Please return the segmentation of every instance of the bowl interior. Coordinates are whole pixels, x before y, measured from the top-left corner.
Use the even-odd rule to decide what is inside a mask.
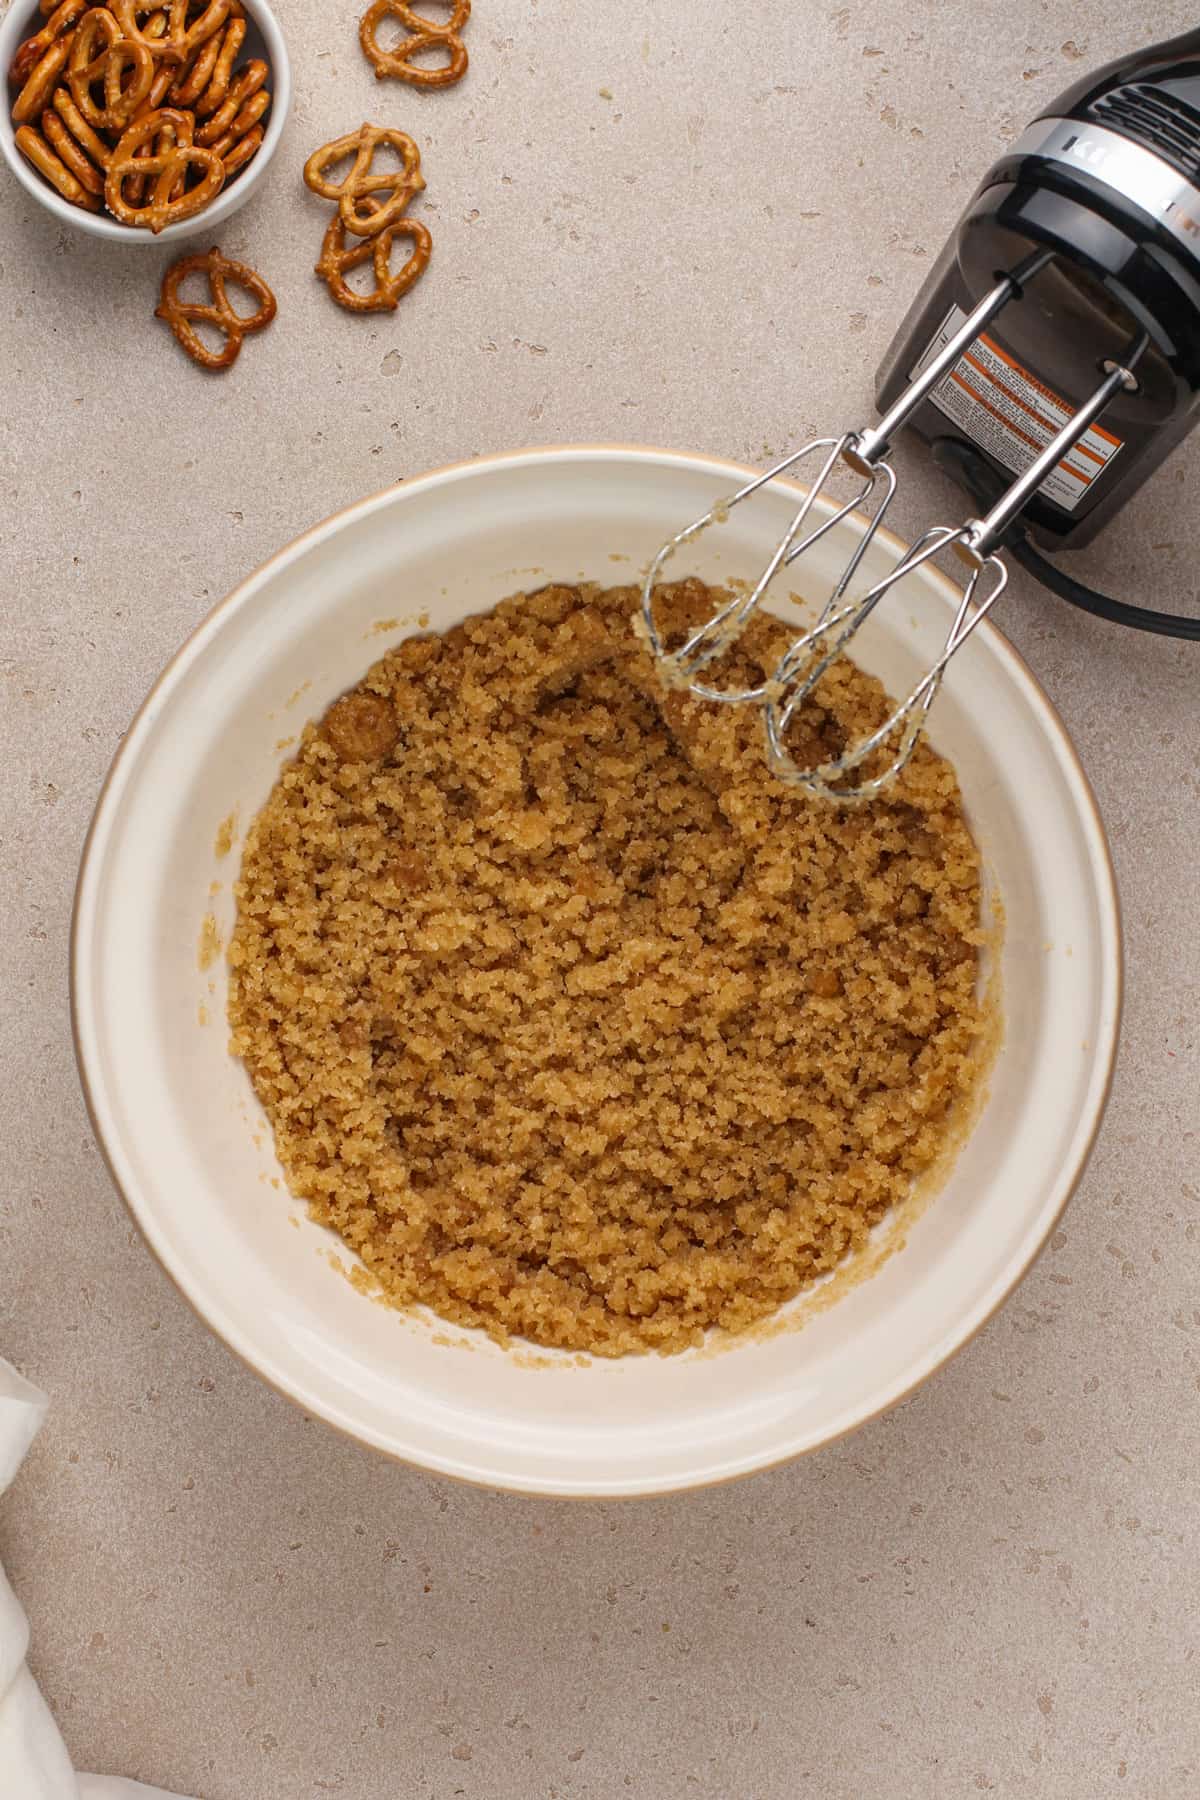
[[[247,199],[265,175],[281,137],[291,105],[291,68],[282,32],[266,0],[244,0],[248,30],[238,59],[239,65],[252,57],[265,58],[271,70],[272,103],[262,144],[256,156],[228,182],[214,202],[195,217],[166,227],[160,234],[124,225],[105,213],[92,214],[66,201],[17,149],[11,113],[12,88],[7,82],[7,71],[21,42],[38,31],[46,22],[35,0],[14,0],[0,23],[0,83],[4,89],[4,104],[0,105],[0,148],[14,175],[25,189],[59,219],[93,236],[132,246],[167,246],[212,230],[235,212]]]
[[[439,629],[543,579],[633,580],[662,539],[744,478],[730,465],[653,452],[582,450],[523,453],[424,477],[350,510],[284,551],[212,615],[162,679],[126,739],[98,813],[78,890],[73,982],[78,1047],[93,1116],[116,1177],[157,1255],[212,1327],[279,1389],[366,1442],[450,1474],[530,1491],[597,1495],[660,1491],[741,1474],[832,1439],[904,1395],[972,1334],[1000,1302],[1043,1244],[1084,1162],[1106,1096],[1119,1010],[1120,949],[1108,854],[1087,785],[1056,718],[1014,652],[987,626],[960,652],[934,714],[934,742],[954,760],[1007,924],[1002,957],[1005,1033],[984,1109],[944,1186],[879,1271],[825,1309],[797,1302],[804,1327],[681,1357],[579,1365],[568,1357],[504,1353],[482,1338],[370,1302],[344,1276],[351,1259],[282,1190],[268,1132],[242,1068],[226,1052],[223,963],[200,969],[197,944],[207,911],[227,939],[238,854],[217,855],[218,827],[234,811],[243,827],[268,794],[293,734],[425,615]],[[858,659],[898,692],[924,668],[946,633],[951,597],[937,578],[922,572],[875,615],[859,642]],[[759,567],[794,502],[770,491],[701,539],[701,571],[715,579]],[[829,572],[845,558],[858,527],[847,521],[816,550]]]

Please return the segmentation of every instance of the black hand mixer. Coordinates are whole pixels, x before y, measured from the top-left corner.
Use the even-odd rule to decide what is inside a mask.
[[[1200,401],[1200,29],[1106,66],[1069,89],[993,164],[964,213],[883,360],[877,379],[878,423],[865,429],[813,440],[710,510],[665,544],[647,574],[643,598],[644,634],[666,683],[708,700],[762,707],[769,764],[782,779],[822,798],[856,801],[881,790],[908,762],[953,653],[996,602],[1008,579],[1004,550],[1058,595],[1110,621],[1179,637],[1200,638],[1200,617],[1170,615],[1107,598],[1071,579],[1042,552],[1084,544],[1114,515],[1193,426]],[[787,748],[788,724],[873,610],[904,577],[947,551],[955,561],[960,595],[940,657],[876,732],[827,763],[802,767]],[[685,544],[782,476],[798,476],[807,489],[764,570],[681,642],[669,647],[655,623],[654,588],[668,560]],[[738,638],[778,575],[853,512],[861,535],[818,617],[759,686],[728,689],[703,678]],[[978,511],[958,526],[934,526],[894,560],[883,577],[865,586],[858,573],[896,492],[892,445],[904,426],[918,432],[938,462],[968,490]]]

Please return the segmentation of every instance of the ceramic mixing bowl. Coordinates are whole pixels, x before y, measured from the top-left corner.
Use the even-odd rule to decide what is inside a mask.
[[[160,1262],[213,1331],[278,1390],[367,1445],[448,1475],[539,1494],[613,1496],[677,1490],[747,1474],[830,1442],[903,1398],[969,1340],[1009,1295],[1044,1245],[1085,1165],[1108,1091],[1120,1014],[1121,940],[1110,859],[1090,789],[1062,725],[1020,657],[985,623],[957,657],[933,716],[932,741],[954,762],[1006,926],[1000,954],[1005,1030],[982,1109],[945,1183],[875,1273],[826,1306],[804,1297],[787,1310],[794,1327],[675,1357],[578,1364],[571,1356],[504,1351],[483,1337],[374,1304],[345,1278],[352,1259],[280,1186],[269,1132],[242,1068],[227,1052],[223,963],[198,967],[197,940],[210,909],[222,941],[230,931],[238,849],[220,856],[222,820],[250,821],[288,753],[281,745],[426,615],[438,630],[544,579],[632,580],[665,536],[741,483],[749,472],[723,462],[647,449],[584,448],[521,452],[435,472],[352,507],[284,549],[213,611],[161,677],[122,744],[94,820],[79,882],[73,944],[73,1003],[79,1060],[94,1124],[116,1182]],[[943,640],[955,596],[928,568],[879,609],[858,641],[857,659],[895,692],[906,690]],[[760,567],[796,500],[771,491],[699,540],[698,567],[712,580]],[[860,527],[847,520],[813,551],[828,573],[842,565]],[[868,552],[867,574],[882,573],[888,543]]]

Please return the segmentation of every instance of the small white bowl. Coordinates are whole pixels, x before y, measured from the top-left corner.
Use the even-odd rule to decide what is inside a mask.
[[[664,1492],[740,1476],[828,1443],[903,1398],[973,1336],[1007,1297],[1044,1245],[1083,1169],[1108,1095],[1120,1013],[1122,951],[1111,863],[1093,797],[1062,725],[1018,654],[985,622],[957,656],[933,715],[933,742],[952,758],[1007,923],[1001,962],[1005,1028],[986,1103],[944,1185],[879,1270],[824,1308],[803,1297],[787,1310],[804,1328],[743,1339],[722,1350],[577,1365],[571,1357],[505,1353],[483,1337],[374,1304],[328,1265],[353,1259],[288,1196],[249,1080],[227,1051],[224,964],[197,968],[203,915],[228,939],[238,854],[219,855],[219,827],[234,811],[243,831],[270,791],[294,735],[425,616],[437,631],[543,580],[633,581],[665,537],[745,481],[750,471],[714,460],[638,448],[524,450],[416,478],[343,512],[286,548],[213,611],[159,680],[123,742],[100,802],[82,864],[73,933],[72,991],[77,1053],[95,1129],[118,1186],[161,1263],[214,1331],[277,1389],[366,1444],[449,1475],[543,1495],[614,1496]],[[906,692],[943,642],[957,596],[944,578],[925,568],[880,607],[857,642],[857,658],[896,692]],[[759,568],[797,503],[782,485],[698,540],[699,572],[718,580]],[[822,577],[843,563],[863,525],[848,519],[813,550]],[[893,538],[868,551],[863,572],[875,579],[897,547]]]
[[[6,75],[20,44],[46,22],[34,0],[14,0],[0,24],[0,85],[3,89],[3,102],[0,106],[0,148],[13,174],[23,187],[56,218],[96,238],[141,247],[168,245],[212,231],[245,204],[264,178],[281,137],[291,107],[292,89],[290,65],[283,34],[266,0],[244,0],[248,29],[240,61],[253,55],[264,56],[269,65],[272,101],[263,142],[254,159],[224,187],[213,203],[192,218],[168,226],[160,233],[124,225],[104,212],[93,214],[66,201],[17,149],[10,105],[15,95]]]

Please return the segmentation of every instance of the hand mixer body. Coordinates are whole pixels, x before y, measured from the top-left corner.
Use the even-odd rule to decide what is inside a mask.
[[[989,170],[907,316],[878,373],[877,390],[881,411],[893,404],[929,357],[1005,274],[1015,277],[1020,289],[909,421],[951,471],[990,471],[996,491],[1026,469],[1056,430],[1095,388],[1099,370],[1137,355],[1137,386],[1114,393],[1097,422],[1022,511],[1022,522],[1041,542],[1056,548],[1085,543],[1115,513],[1196,423],[1200,404],[1200,30],[1087,76],[1051,106]]]

